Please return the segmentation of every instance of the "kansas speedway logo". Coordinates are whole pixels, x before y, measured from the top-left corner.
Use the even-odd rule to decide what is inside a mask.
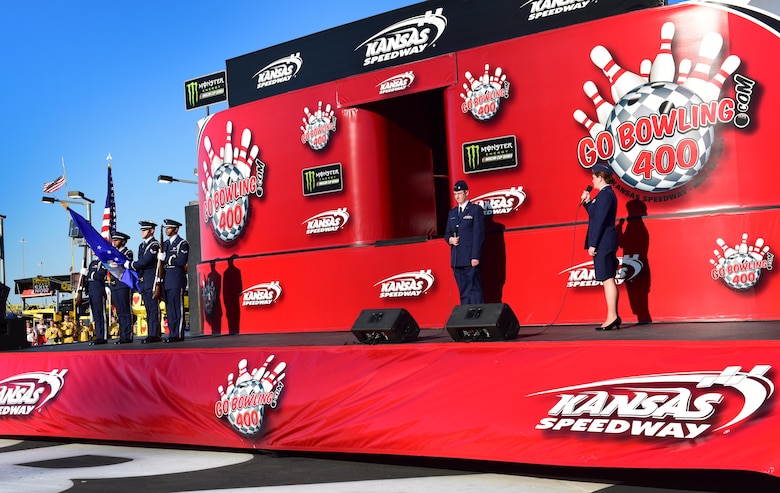
[[[508,188],[507,189],[497,190],[476,197],[472,201],[482,207],[485,215],[502,215],[511,213],[517,210],[524,201],[526,196],[522,186]]]
[[[282,288],[279,281],[275,281],[273,282],[257,284],[245,290],[241,293],[242,299],[242,306],[266,306],[276,303],[282,293]]]
[[[283,58],[274,61],[259,70],[259,71],[252,76],[257,79],[257,90],[274,85],[287,82],[297,75],[303,65],[303,60],[299,53],[295,53]]]
[[[430,269],[413,272],[407,272],[395,275],[382,280],[373,285],[380,286],[379,298],[414,297],[418,297],[423,295],[428,292],[433,285],[435,280]]]
[[[541,418],[534,428],[557,434],[586,434],[617,438],[640,437],[644,439],[662,439],[691,440],[706,434],[726,433],[735,426],[749,419],[762,409],[774,392],[774,384],[765,375],[772,368],[768,365],[757,365],[747,372],[741,371],[741,366],[729,366],[720,371],[703,371],[668,373],[623,377],[538,392],[526,396],[534,398],[551,397],[553,402],[546,416]]]
[[[345,207],[319,213],[303,221],[302,224],[306,224],[306,235],[336,232],[344,228],[348,221],[350,216]]]
[[[447,26],[447,18],[442,14],[444,9],[438,8],[435,12],[429,10],[425,14],[400,21],[375,34],[359,45],[355,51],[365,47],[365,54],[363,66],[369,66],[374,64],[398,59],[423,53],[428,47],[434,45],[444,32]]]
[[[64,378],[68,369],[55,370],[47,371],[36,371],[19,374],[0,381],[0,416],[31,416],[35,410],[39,410],[48,402],[55,398],[64,385]]]

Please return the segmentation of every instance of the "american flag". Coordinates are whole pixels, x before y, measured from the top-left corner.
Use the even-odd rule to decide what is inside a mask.
[[[114,189],[113,184],[111,168],[112,167],[108,166],[108,179],[107,194],[102,223],[101,234],[105,239],[109,240],[116,231],[116,213]]]
[[[53,193],[60,189],[65,183],[66,179],[64,175],[62,175],[52,181],[45,183],[43,187],[43,193]]]

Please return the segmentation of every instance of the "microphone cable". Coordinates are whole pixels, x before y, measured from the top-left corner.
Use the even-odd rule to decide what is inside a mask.
[[[581,207],[584,203],[582,200],[578,205],[575,214],[573,228],[570,260],[568,265],[572,267],[575,257],[575,249],[576,233],[578,221],[578,214]],[[541,327],[544,329],[534,335],[537,335],[546,332],[547,328],[553,326],[563,311],[570,287],[566,286],[564,294],[558,311],[552,321]],[[589,185],[586,189],[588,192],[592,191],[593,187]]]

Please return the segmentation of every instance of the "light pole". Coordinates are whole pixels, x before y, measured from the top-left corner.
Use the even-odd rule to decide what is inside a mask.
[[[72,199],[77,199],[83,202],[86,208],[87,214],[87,219],[90,225],[92,221],[91,212],[91,206],[95,201],[85,196],[83,192],[77,191],[69,191],[67,194],[68,197]]]
[[[57,202],[69,204],[81,204],[86,206],[86,219],[91,226],[92,221],[91,206],[95,201],[85,196],[83,192],[77,191],[68,191],[68,197],[76,200],[59,199],[55,197],[47,196],[42,196],[42,202],[52,204]],[[91,254],[85,244],[85,253],[84,258],[85,262],[92,260],[92,254]],[[72,259],[71,271],[75,263],[73,257],[73,237],[71,237],[71,248]]]
[[[6,280],[5,265],[5,248],[4,233],[3,224],[6,217],[5,215],[0,215],[0,281],[4,285]]]
[[[24,252],[24,246],[26,242],[25,238],[21,238],[20,243],[21,243],[22,263],[22,278],[25,278],[24,263],[25,265]]]
[[[91,206],[95,201],[86,197],[85,197],[83,193],[78,191],[68,191],[68,197],[75,198],[81,200],[75,200],[59,199],[55,197],[47,196],[43,196],[41,200],[45,203],[51,204],[59,202],[68,204],[85,205],[87,213],[87,220],[91,223]]]
[[[180,179],[167,175],[159,175],[157,181],[160,183],[169,184],[173,182],[177,182],[189,184],[193,184],[197,185],[198,183],[197,181],[191,180]]]
[[[198,265],[201,261],[201,255],[199,238],[200,234],[199,222],[198,218],[199,214],[199,207],[197,199],[185,207],[185,225],[186,235],[190,240],[190,250],[188,262],[192,265]],[[196,268],[189,268],[187,272],[189,305],[189,322],[191,335],[201,335],[203,331],[201,326],[199,297],[198,288],[198,276]],[[175,178],[169,175],[159,175],[157,180],[159,183],[168,184],[175,182],[198,185],[198,182],[194,180],[188,180]],[[194,168],[194,173],[197,177],[197,168]],[[197,236],[198,240],[194,241]]]

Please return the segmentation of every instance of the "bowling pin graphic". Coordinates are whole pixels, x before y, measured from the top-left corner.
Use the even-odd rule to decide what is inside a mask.
[[[604,100],[598,92],[596,85],[591,81],[586,81],[583,85],[583,89],[585,93],[592,101],[597,115],[597,119],[600,124],[605,125],[610,114],[615,106]]]
[[[647,81],[648,80],[649,80],[652,64],[652,62],[648,59],[643,59],[641,63],[640,64],[640,76]]]
[[[721,238],[717,238],[716,242],[723,252],[725,257],[728,258],[734,256],[737,252],[737,250],[733,248],[726,244],[724,240]]]
[[[286,362],[281,362],[272,370],[266,372],[261,380],[261,384],[264,392],[269,392],[275,387],[276,383],[284,379],[285,375],[283,372],[286,367]]]
[[[661,32],[661,42],[659,52],[653,61],[649,79],[650,82],[663,81],[674,81],[675,75],[675,61],[671,49],[672,41],[675,31],[675,25],[671,22],[667,22],[662,25]]]
[[[251,131],[247,128],[245,128],[242,133],[240,144],[237,150],[237,156],[235,164],[244,177],[249,177],[251,174],[251,166],[248,160],[248,152],[251,141]]]
[[[689,76],[692,65],[691,59],[684,59],[680,61],[677,79],[676,83],[683,86]]]
[[[608,78],[611,86],[611,94],[615,104],[627,93],[637,87],[646,83],[646,80],[639,75],[624,69],[614,61],[609,51],[601,45],[597,45],[591,50],[590,57],[594,64],[601,69]]]
[[[232,121],[228,121],[226,124],[226,143],[224,149],[223,162],[227,164],[232,164],[233,160],[232,134]]]
[[[236,386],[246,381],[251,380],[251,375],[247,371],[247,359],[241,359],[238,364],[238,375],[236,379]]]
[[[741,59],[736,55],[731,55],[723,61],[719,70],[704,88],[705,93],[700,95],[705,102],[709,102],[717,100],[719,98],[723,85],[728,77],[729,77],[734,73],[741,63]]]
[[[587,116],[584,112],[578,109],[573,114],[574,119],[585,127],[593,138],[595,139],[597,135],[601,132],[605,130],[605,128],[602,124],[595,122],[589,118]]]
[[[722,36],[716,32],[710,32],[702,40],[699,51],[699,59],[684,85],[698,95],[704,100],[708,92],[708,86],[710,82],[710,74],[711,66],[721,49],[723,42]]]
[[[740,245],[739,244],[738,252],[741,254],[747,254],[748,250],[747,239],[748,241],[748,235],[747,233],[743,233]]]
[[[235,387],[233,381],[234,375],[235,374],[231,373],[227,376],[227,386],[225,392],[226,395],[230,395],[233,390]]]

